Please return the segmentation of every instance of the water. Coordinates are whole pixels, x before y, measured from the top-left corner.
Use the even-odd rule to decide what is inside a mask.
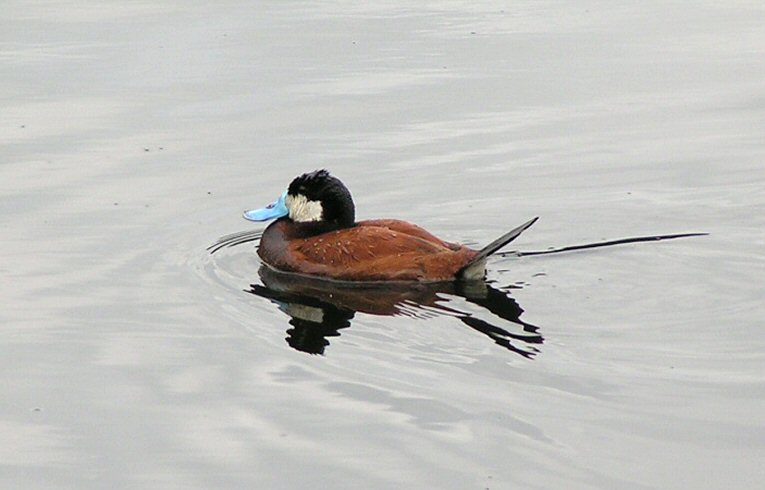
[[[760,488],[765,454],[765,286],[765,145],[765,11],[759,2],[615,5],[610,2],[487,4],[455,1],[421,5],[281,2],[268,5],[183,3],[6,2],[0,20],[0,222],[1,324],[0,481],[4,488],[492,488]],[[210,255],[205,249],[222,235],[251,228],[239,213],[272,201],[296,174],[327,166],[352,189],[359,218],[392,217],[414,221],[446,239],[480,246],[535,215],[542,219],[512,245],[523,251],[632,236],[705,231],[710,236],[551,255],[497,258],[489,263],[490,285],[523,310],[520,320],[536,328],[544,343],[515,343],[535,355],[520,356],[452,316],[417,308],[395,316],[357,312],[346,327],[329,333],[323,355],[309,355],[288,344],[293,318],[270,300],[248,292],[261,281],[251,243]],[[443,293],[447,305],[518,335],[535,335],[458,294]]]

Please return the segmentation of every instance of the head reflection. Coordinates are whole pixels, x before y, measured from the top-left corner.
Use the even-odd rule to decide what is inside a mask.
[[[485,335],[509,351],[531,359],[539,352],[537,345],[543,344],[543,338],[538,332],[538,328],[520,319],[523,310],[507,292],[495,288],[486,282],[403,285],[388,284],[382,285],[331,282],[301,275],[282,273],[263,265],[258,272],[264,285],[252,284],[248,292],[272,301],[290,317],[286,340],[291,347],[312,354],[322,354],[330,343],[328,338],[340,336],[339,330],[350,326],[356,312],[387,316],[400,315],[426,319],[438,316],[455,318],[472,329]],[[458,304],[463,301],[482,307],[477,311],[474,307],[467,311]]]

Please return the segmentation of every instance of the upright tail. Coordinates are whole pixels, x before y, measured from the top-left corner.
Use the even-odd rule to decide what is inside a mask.
[[[517,238],[522,233],[537,221],[539,217],[535,217],[527,222],[513,229],[482,248],[479,253],[457,272],[457,278],[467,280],[483,278],[485,274],[485,259],[489,256]]]

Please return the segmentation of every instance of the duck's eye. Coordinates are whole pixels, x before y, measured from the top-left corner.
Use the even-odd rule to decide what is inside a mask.
[[[273,207],[277,204],[275,203],[271,203],[266,206],[266,209],[270,209],[275,208]]]

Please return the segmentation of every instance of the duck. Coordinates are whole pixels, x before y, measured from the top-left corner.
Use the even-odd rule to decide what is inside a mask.
[[[516,238],[537,221],[536,217],[509,231],[479,250],[443,240],[417,225],[398,219],[373,219],[356,221],[354,201],[349,190],[340,180],[324,168],[297,176],[275,201],[262,208],[244,211],[244,219],[256,222],[274,220],[263,232],[256,252],[265,265],[281,272],[305,275],[326,280],[359,283],[436,283],[483,280],[486,275],[486,259]]]

